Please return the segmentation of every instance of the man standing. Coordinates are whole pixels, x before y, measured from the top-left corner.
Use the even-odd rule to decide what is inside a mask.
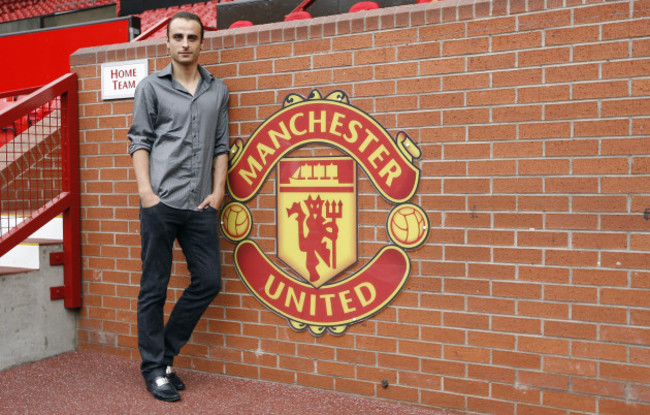
[[[128,134],[141,206],[140,213],[142,252],[142,271],[138,301],[138,343],[142,360],[141,369],[147,388],[155,398],[166,401],[178,401],[185,386],[173,369],[173,359],[190,337],[199,319],[221,289],[220,256],[217,211],[224,197],[228,160],[228,90],[223,82],[215,78],[198,63],[204,28],[197,15],[180,11],[172,17],[167,27],[167,47],[172,61],[166,68],[149,76],[138,84],[134,99],[133,122]],[[174,307],[165,325],[163,310],[171,271],[174,240],[178,240],[186,259],[191,278],[190,283]]]

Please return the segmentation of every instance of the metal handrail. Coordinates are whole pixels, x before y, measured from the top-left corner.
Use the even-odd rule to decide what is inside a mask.
[[[0,111],[0,127],[9,125],[36,111],[54,100],[60,100],[60,125],[54,135],[60,139],[60,187],[57,194],[53,195],[40,206],[31,206],[30,199],[25,203],[29,208],[29,216],[0,236],[0,257],[25,240],[38,229],[59,215],[63,216],[63,246],[64,284],[62,290],[65,308],[77,308],[81,305],[80,217],[78,114],[77,75],[71,73],[63,76],[49,84],[31,93],[13,105]],[[0,190],[4,190],[19,173],[13,171],[26,166],[24,162],[9,163],[9,157],[5,153],[0,171]],[[1,192],[0,197],[0,214],[5,203],[19,203],[22,201],[2,200],[3,195],[10,193]],[[28,159],[32,156],[28,154],[17,161]],[[12,146],[11,141],[4,146]],[[26,153],[32,151],[27,148]]]

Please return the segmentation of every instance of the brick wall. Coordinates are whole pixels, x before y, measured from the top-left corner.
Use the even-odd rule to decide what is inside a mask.
[[[337,89],[347,92],[353,104],[375,117],[391,134],[405,130],[422,150],[420,186],[413,202],[425,208],[432,224],[427,244],[410,253],[412,270],[406,286],[393,303],[376,316],[352,326],[340,337],[295,332],[249,294],[233,269],[232,244],[223,241],[224,289],[205,315],[177,365],[224,374],[348,392],[464,412],[509,414],[650,413],[650,128],[650,1],[527,0],[467,1],[444,0],[436,3],[208,33],[201,62],[215,75],[224,79],[231,91],[231,136],[245,139],[294,92],[306,96],[315,87],[325,94]],[[100,101],[99,65],[103,62],[147,58],[153,71],[168,64],[164,42],[155,41],[82,50],[71,57],[72,70],[80,76],[80,117],[84,304],[79,325],[79,348],[137,360],[136,307],[140,266],[138,198],[126,140],[133,100]],[[360,267],[386,241],[385,219],[391,207],[360,177]],[[258,223],[253,235],[270,254],[275,248],[273,177],[249,205]],[[180,260],[172,273],[168,310],[188,282],[187,270]],[[299,154],[328,153],[326,148],[307,148]]]

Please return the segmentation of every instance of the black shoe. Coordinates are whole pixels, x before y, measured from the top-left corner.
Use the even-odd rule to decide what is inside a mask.
[[[163,401],[172,402],[177,401],[181,399],[181,397],[175,388],[165,376],[159,376],[147,383],[147,389],[152,393],[155,398]]]
[[[178,391],[184,390],[187,387],[184,383],[176,373],[173,367],[171,366],[167,366],[166,373],[166,377],[169,381],[175,388]]]

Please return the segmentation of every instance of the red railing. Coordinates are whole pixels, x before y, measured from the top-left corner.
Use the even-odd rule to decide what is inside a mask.
[[[81,307],[80,215],[77,74],[68,74],[39,89],[13,91],[0,94],[0,98],[29,94],[12,105],[0,110],[0,216],[2,220],[0,227],[0,257],[25,240],[38,229],[59,215],[63,216],[63,242],[64,252],[59,256],[64,266],[64,286],[51,288],[51,299],[63,298],[66,309]]]

